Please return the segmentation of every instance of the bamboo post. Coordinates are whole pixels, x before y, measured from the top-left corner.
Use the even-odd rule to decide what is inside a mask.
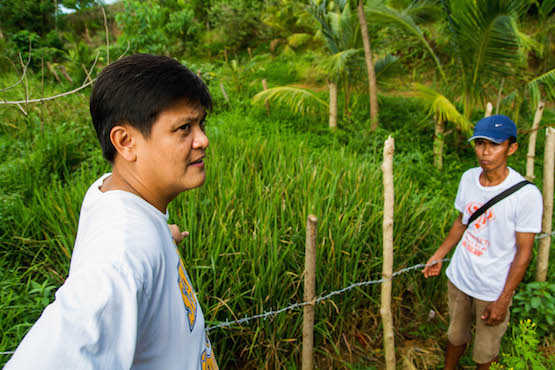
[[[302,362],[302,370],[313,370],[313,344],[314,322],[314,309],[315,289],[316,252],[316,232],[317,218],[313,215],[309,215],[307,221],[306,235],[305,256],[304,287],[304,302],[312,302],[304,306],[303,311],[303,339]]]
[[[333,82],[329,81],[328,83],[329,89],[329,125],[330,129],[335,129],[337,125],[337,85]]]
[[[270,114],[270,106],[268,101],[266,99],[265,104],[265,105],[268,117]],[[263,79],[262,82],[262,86],[264,91],[268,90],[267,83],[266,79]]]
[[[534,166],[535,152],[537,133],[539,126],[539,124],[542,118],[544,107],[544,103],[540,101],[535,114],[531,132],[530,133],[529,141],[528,146],[528,150],[526,164],[526,180],[533,181],[535,177],[534,174]]]
[[[394,146],[394,140],[390,135],[384,145],[384,158],[382,166],[383,175],[384,195],[383,234],[383,261],[382,278],[386,280],[382,283],[381,296],[381,304],[380,313],[382,318],[383,326],[384,348],[387,370],[395,370],[395,351],[393,325],[393,320],[391,310],[392,271],[393,265],[393,226],[394,204],[393,162]]]
[[[229,103],[229,98],[225,90],[224,86],[222,82],[220,82],[220,88],[226,102],[227,103]]]
[[[542,229],[544,236],[539,242],[536,276],[536,281],[546,281],[547,276],[549,256],[551,241],[553,208],[554,190],[555,151],[555,128],[551,127],[546,129],[545,151],[544,155],[543,188],[543,199],[544,205],[542,225]]]
[[[493,107],[491,103],[489,102],[487,102],[486,108],[485,117],[487,117],[491,116],[493,109]]]

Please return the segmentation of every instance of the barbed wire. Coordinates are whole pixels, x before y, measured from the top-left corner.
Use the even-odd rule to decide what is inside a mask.
[[[535,239],[541,239],[545,238],[549,236],[553,236],[555,235],[555,231],[550,234],[546,233],[541,233],[535,236]]]
[[[228,327],[233,325],[245,323],[257,319],[266,319],[271,316],[274,316],[283,312],[303,307],[307,305],[312,305],[331,298],[332,297],[356,288],[381,283],[390,280],[399,275],[407,272],[427,266],[426,264],[417,264],[397,271],[392,274],[391,278],[381,278],[381,279],[365,281],[354,283],[346,287],[329,293],[314,299],[315,300],[291,304],[291,305],[272,311],[268,311],[264,313],[232,321],[228,321],[206,328],[206,332],[208,332],[215,329]],[[431,266],[440,262],[445,262],[449,260],[449,257],[440,261],[435,261],[429,265]]]

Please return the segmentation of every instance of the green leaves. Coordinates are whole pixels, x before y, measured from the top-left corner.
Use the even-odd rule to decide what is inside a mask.
[[[460,113],[450,100],[435,90],[427,86],[419,84],[414,84],[414,90],[415,94],[429,109],[429,114],[432,114],[436,120],[447,121],[454,123],[457,129],[467,134],[471,134],[472,125],[470,121]]]
[[[290,108],[293,112],[303,114],[313,114],[321,112],[328,107],[328,103],[318,97],[312,92],[306,89],[289,86],[282,86],[268,89],[257,94],[253,97],[253,103],[260,104],[267,102],[273,102]]]
[[[537,324],[537,331],[540,336],[549,334],[555,322],[555,283],[547,282],[533,282],[522,286],[517,294],[513,298],[514,303],[512,313],[517,320],[524,320],[532,318]]]

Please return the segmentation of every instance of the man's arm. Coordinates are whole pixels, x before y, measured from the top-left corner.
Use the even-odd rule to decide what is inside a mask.
[[[434,254],[430,257],[426,264],[427,265],[422,271],[425,278],[431,276],[435,276],[439,275],[442,266],[442,262],[438,262],[432,265],[431,264],[435,261],[441,261],[449,252],[452,248],[456,246],[462,237],[466,229],[466,225],[462,224],[462,213],[459,213],[459,216],[455,220],[447,236],[443,242],[438,248]]]
[[[530,261],[534,242],[535,233],[516,232],[516,243],[517,251],[511,265],[503,290],[498,299],[487,306],[480,318],[485,321],[487,325],[497,325],[504,320],[510,303],[515,290],[523,278]]]

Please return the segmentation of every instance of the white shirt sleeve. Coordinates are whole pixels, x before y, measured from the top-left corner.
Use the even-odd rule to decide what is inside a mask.
[[[5,368],[9,370],[40,369],[71,369],[76,370],[87,369],[128,369],[132,366],[137,338],[138,327],[139,296],[142,291],[141,287],[129,272],[112,265],[91,265],[85,269],[73,271],[64,284],[57,292],[55,301],[46,308],[41,316],[24,338]]]
[[[519,206],[517,207],[517,211],[515,219],[515,232],[525,232],[538,233],[541,231],[541,227],[543,208],[542,196],[537,188],[529,185],[520,190],[525,190],[519,198]],[[531,189],[524,189],[528,187]]]

